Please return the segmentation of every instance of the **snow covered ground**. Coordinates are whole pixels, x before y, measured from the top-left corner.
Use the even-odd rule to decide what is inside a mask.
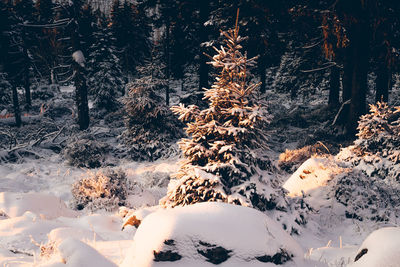
[[[398,257],[398,245],[385,242],[392,235],[387,233],[372,235],[360,246],[368,235],[375,230],[389,225],[344,218],[341,205],[329,198],[325,185],[333,171],[338,171],[322,159],[311,159],[300,167],[287,182],[285,186],[292,195],[302,193],[312,195],[310,202],[315,210],[305,227],[301,229],[300,234],[290,237],[265,215],[257,211],[241,207],[227,207],[207,204],[195,206],[188,209],[176,209],[172,211],[160,211],[146,217],[138,231],[129,225],[122,232],[123,218],[116,212],[99,211],[95,212],[73,210],[68,207],[71,196],[71,184],[85,174],[85,170],[68,166],[55,155],[47,160],[30,160],[20,164],[4,164],[0,166],[0,228],[0,266],[64,266],[63,262],[70,266],[119,266],[125,261],[125,267],[134,262],[145,262],[134,266],[159,266],[146,263],[164,239],[176,239],[176,246],[184,246],[180,253],[188,255],[198,249],[193,244],[188,247],[186,237],[192,236],[206,244],[217,244],[228,250],[235,251],[232,257],[220,266],[269,266],[259,261],[239,261],[260,254],[259,253],[288,246],[296,257],[295,261],[288,261],[285,266],[346,266],[351,263],[364,247],[371,246],[370,255],[366,254],[353,266],[366,266],[362,262],[371,261],[372,253],[380,254],[386,251],[373,243],[375,239],[393,248],[390,252],[391,257]],[[167,182],[156,180],[177,170],[176,158],[150,163],[121,162],[120,166],[127,174],[128,179],[135,182],[135,187],[127,200],[134,209],[156,205],[158,201],[165,193]],[[188,262],[190,258],[179,263],[158,264],[162,266],[205,266],[213,266],[207,260]],[[268,234],[263,234],[263,224],[273,228]],[[308,175],[311,179],[299,179],[299,174]],[[301,184],[318,177],[318,181]],[[368,266],[390,266],[377,264]],[[140,249],[141,257],[136,258]]]

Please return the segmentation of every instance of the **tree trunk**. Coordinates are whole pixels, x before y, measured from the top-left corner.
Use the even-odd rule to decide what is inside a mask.
[[[21,114],[19,104],[17,88],[14,82],[12,85],[12,89],[13,105],[15,121],[16,126],[19,127],[21,126]]]
[[[266,66],[264,58],[260,58],[258,62],[258,70],[260,78],[260,84],[261,82],[260,89],[260,93],[262,93],[262,94],[266,92]],[[263,55],[262,57],[264,57]]]
[[[375,102],[381,101],[388,102],[389,91],[391,86],[391,73],[388,67],[387,66],[386,62],[384,62],[379,64],[377,71],[376,84],[376,93]]]
[[[84,76],[83,69],[80,65],[74,62],[74,69],[75,75],[74,79],[75,91],[75,98],[78,114],[78,124],[80,128],[80,130],[84,130],[88,128],[89,126],[89,111],[87,93],[88,89],[87,91],[86,77]]]
[[[343,88],[342,95],[342,101],[343,103],[350,99],[351,98],[352,78],[353,66],[352,51],[351,47],[346,47],[348,48],[345,48],[344,62],[343,75],[342,84]]]
[[[330,72],[331,70],[330,77],[330,87],[328,103],[329,106],[334,108],[335,107],[339,106],[339,102],[340,82],[340,72],[337,66],[332,66]]]
[[[352,59],[353,65],[352,76],[351,99],[346,127],[347,133],[354,136],[357,130],[358,121],[361,115],[365,114],[366,110],[367,75],[368,74],[369,52],[369,28],[367,20],[361,20],[356,22],[353,29],[350,41],[354,43],[351,45],[352,53]]]
[[[203,93],[203,88],[208,88],[209,86],[209,65],[207,64],[208,60],[208,59],[204,54],[207,50],[203,47],[201,45],[199,50],[200,52],[199,59],[200,57],[199,66],[199,91]],[[201,26],[199,30],[200,44],[208,41],[208,37],[207,30],[203,25],[208,20],[209,12],[209,5],[208,1],[199,1],[200,7],[200,18]]]
[[[31,107],[31,93],[30,89],[29,72],[29,68],[26,68],[24,76],[24,86],[25,94],[26,110],[29,111]]]
[[[88,95],[88,91],[87,84],[84,67],[85,59],[81,48],[78,21],[80,5],[79,1],[73,1],[74,5],[74,18],[75,22],[71,24],[74,25],[74,28],[71,35],[72,49],[73,53],[77,53],[74,58],[72,65],[74,73],[75,96],[75,100],[77,108],[78,118],[78,123],[80,130],[84,130],[88,128],[90,120],[89,118]]]
[[[166,101],[166,105],[169,106],[170,102],[170,89],[169,85],[170,77],[171,59],[170,50],[170,22],[169,17],[166,22],[166,41],[165,39],[166,44],[165,48],[166,64],[166,88],[165,86],[166,92],[165,99]]]

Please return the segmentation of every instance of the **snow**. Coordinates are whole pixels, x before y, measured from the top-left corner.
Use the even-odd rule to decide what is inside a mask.
[[[62,264],[59,263],[47,265],[43,265],[41,266],[56,267],[60,266],[81,267],[91,266],[102,267],[116,267],[117,265],[112,262],[104,257],[100,253],[90,246],[76,239],[72,238],[67,238],[57,248],[62,260]]]
[[[367,237],[358,250],[356,255],[354,255],[354,259],[363,251],[362,255],[359,259],[349,266],[354,267],[394,267],[399,266],[400,260],[400,227],[385,227],[387,228],[382,228],[373,232]]]
[[[0,211],[3,211],[7,216],[12,218],[21,216],[28,211],[36,214],[40,216],[45,218],[52,219],[62,216],[67,217],[73,217],[77,216],[77,212],[68,209],[64,202],[60,198],[50,195],[43,194],[37,193],[18,193],[2,192],[0,195]]]
[[[169,265],[165,263],[158,264],[162,266],[206,266],[205,258],[196,252],[201,243],[215,244],[232,251],[232,256],[222,266],[241,265],[256,266],[261,264],[254,258],[259,256],[276,254],[280,249],[284,249],[295,256],[295,261],[301,261],[303,254],[302,248],[275,222],[261,212],[248,208],[224,203],[208,202],[154,212],[146,217],[136,232],[132,246],[122,266],[158,266],[153,262],[154,256],[153,251],[159,251],[163,249],[166,240],[173,240],[177,250],[182,257],[182,261],[174,262]]]
[[[284,183],[283,188],[288,191],[289,196],[301,196],[305,193],[311,192],[310,191],[319,187],[326,186],[328,182],[336,175],[345,171],[345,169],[339,166],[330,158],[318,158],[312,157],[306,161],[298,168],[296,172],[292,174],[290,178]]]
[[[87,61],[86,60],[82,51],[80,50],[76,50],[78,51],[75,51],[72,55],[73,60],[77,63],[82,67],[86,66],[83,64]]]

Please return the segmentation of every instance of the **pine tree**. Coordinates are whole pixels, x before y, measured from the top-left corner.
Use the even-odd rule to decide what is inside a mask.
[[[90,90],[90,94],[95,98],[95,106],[100,109],[104,108],[107,111],[115,111],[118,107],[118,103],[116,99],[118,96],[122,96],[124,91],[124,84],[122,71],[119,59],[116,55],[117,53],[116,48],[114,44],[115,40],[110,29],[106,27],[103,28],[101,24],[98,29],[94,34],[95,42],[90,49],[89,59],[89,66],[88,81]]]
[[[221,71],[211,89],[207,89],[204,98],[209,101],[209,108],[201,110],[193,104],[187,107],[181,105],[172,107],[173,112],[179,115],[180,120],[187,123],[186,131],[190,138],[183,138],[179,143],[185,159],[181,163],[180,169],[175,175],[169,186],[167,196],[160,201],[161,205],[170,206],[186,205],[198,202],[213,201],[220,201],[256,207],[261,210],[272,209],[283,204],[283,192],[277,188],[277,182],[271,175],[272,167],[268,158],[262,156],[261,151],[266,150],[266,137],[261,129],[269,120],[269,116],[265,108],[256,104],[254,93],[259,84],[249,84],[249,69],[256,64],[255,58],[248,58],[239,51],[243,48],[240,43],[245,39],[238,35],[239,30],[237,26],[232,30],[222,33],[225,38],[225,46],[218,49],[214,47],[217,53],[213,58],[212,65]],[[271,176],[271,180],[265,180],[267,176]]]
[[[127,115],[125,121],[127,129],[124,133],[124,141],[130,148],[130,153],[132,157],[138,160],[155,160],[168,153],[172,143],[182,136],[179,123],[165,104],[165,99],[159,94],[165,90],[166,80],[163,71],[164,67],[159,58],[153,58],[143,66],[137,68],[137,72],[142,76],[127,85],[127,94],[124,100],[125,108]]]

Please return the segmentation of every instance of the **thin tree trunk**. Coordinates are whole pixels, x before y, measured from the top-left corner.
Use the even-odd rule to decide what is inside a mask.
[[[209,65],[207,64],[208,60],[208,58],[204,55],[205,49],[204,47],[200,47],[200,51],[199,72],[199,91],[203,93],[203,88],[208,88],[209,86]],[[208,1],[199,1],[200,7],[200,19],[201,25],[205,25],[203,24],[208,20],[209,12],[209,5]],[[201,26],[199,30],[200,43],[204,43],[204,42],[208,41],[208,36],[207,31],[204,26]]]
[[[12,89],[13,105],[15,121],[16,126],[19,127],[20,127],[22,123],[21,122],[21,114],[19,104],[17,88],[15,84],[13,82],[12,87]]]
[[[339,102],[340,82],[340,72],[338,68],[339,67],[333,66],[330,71],[331,71],[330,76],[330,89],[329,94],[328,105],[331,107],[335,107],[339,106]]]
[[[265,60],[263,58],[259,58],[261,59],[258,62],[258,70],[260,78],[261,85],[260,86],[260,91],[261,93],[265,93],[266,91],[266,71]]]
[[[25,94],[26,110],[29,111],[31,107],[31,93],[30,88],[29,73],[29,69],[28,67],[25,71],[27,72],[24,75],[24,86]]]
[[[376,75],[377,73],[376,84],[376,95],[375,100],[376,102],[381,101],[388,102],[389,91],[391,86],[391,73],[385,61],[385,63],[379,65]]]
[[[74,69],[75,75],[74,79],[75,91],[75,99],[77,107],[78,113],[78,124],[80,128],[80,130],[84,130],[88,128],[89,126],[89,109],[88,105],[87,90],[88,92],[86,81],[86,77],[84,76],[83,69],[79,64],[75,63],[74,64]]]
[[[169,106],[170,102],[170,87],[169,87],[171,62],[170,49],[170,22],[169,17],[166,22],[166,44],[165,48],[166,64],[166,93],[165,97],[166,101],[166,105]]]
[[[342,85],[343,85],[342,97],[342,101],[343,103],[350,99],[351,98],[352,78],[353,66],[352,51],[351,47],[346,47],[345,50],[344,64],[343,73]]]

